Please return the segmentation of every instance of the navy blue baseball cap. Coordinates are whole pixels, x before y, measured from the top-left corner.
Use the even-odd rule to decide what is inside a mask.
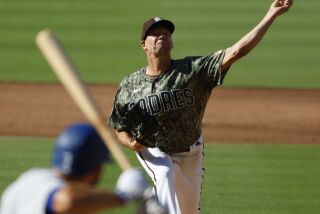
[[[171,21],[163,19],[159,17],[154,17],[144,22],[141,35],[141,41],[144,40],[145,40],[149,30],[153,27],[161,24],[165,26],[169,31],[171,35],[174,32],[175,28],[174,24]]]
[[[56,168],[61,172],[66,175],[80,176],[85,175],[94,169],[99,165],[105,162],[109,162],[109,150],[103,142],[101,138],[94,128],[89,124],[73,124],[63,130],[56,140],[53,153],[52,164]]]

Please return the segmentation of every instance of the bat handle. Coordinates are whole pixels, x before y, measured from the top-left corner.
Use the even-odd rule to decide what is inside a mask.
[[[104,142],[108,142],[107,145],[110,151],[113,155],[119,165],[122,170],[126,170],[132,168],[132,166],[128,158],[120,148],[118,144],[115,142],[117,142],[111,134],[107,129],[104,124],[104,123],[103,119],[100,123],[99,121],[99,125],[96,124],[95,126],[97,131],[100,135]]]

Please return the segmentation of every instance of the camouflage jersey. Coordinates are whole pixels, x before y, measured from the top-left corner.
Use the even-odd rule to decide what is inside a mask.
[[[208,56],[204,56],[186,57],[182,59],[172,60],[171,64],[168,70],[159,76],[151,77],[146,74],[146,66],[128,76],[121,82],[115,98],[113,109],[108,121],[109,126],[119,131],[123,130],[120,123],[119,123],[125,112],[124,106],[129,103],[139,103],[139,105],[157,118],[161,128],[155,142],[163,151],[172,153],[182,151],[194,143],[200,136],[202,131],[201,126],[206,105],[212,90],[216,86],[222,84],[226,72],[221,72],[221,64],[224,57],[225,51],[220,51]]]

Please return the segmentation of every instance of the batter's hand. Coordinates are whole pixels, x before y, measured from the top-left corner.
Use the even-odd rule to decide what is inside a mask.
[[[138,214],[166,214],[168,213],[165,208],[161,205],[160,204],[153,193],[152,188],[150,187],[146,189],[143,195],[143,197],[138,208],[137,213]]]
[[[269,10],[269,12],[273,14],[274,16],[278,16],[288,11],[293,4],[293,0],[275,0],[272,4]]]
[[[144,193],[147,188],[147,182],[144,177],[144,173],[139,169],[135,168],[131,168],[122,172],[117,181],[116,187],[114,192],[126,202],[137,199],[141,199],[142,198]]]

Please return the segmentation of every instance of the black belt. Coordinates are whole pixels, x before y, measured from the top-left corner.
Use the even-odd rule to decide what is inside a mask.
[[[192,145],[189,146],[184,148],[183,148],[179,150],[171,150],[173,151],[169,150],[164,149],[166,148],[160,148],[159,146],[159,149],[163,152],[167,153],[168,154],[173,153],[177,153],[190,152],[190,148]],[[195,146],[197,146],[201,145],[201,142],[197,141],[195,144]]]

